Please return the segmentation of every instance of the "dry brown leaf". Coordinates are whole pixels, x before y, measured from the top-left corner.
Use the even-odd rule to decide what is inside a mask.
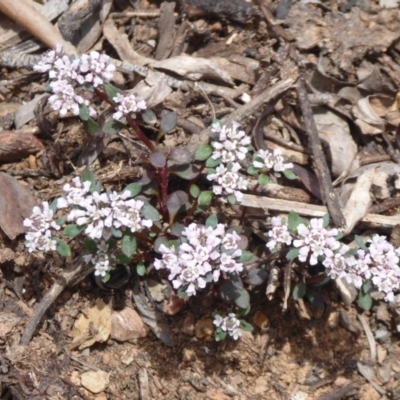
[[[346,229],[344,234],[350,233],[354,227],[367,213],[372,201],[370,191],[373,181],[375,173],[375,168],[369,168],[362,173],[358,178],[352,189],[350,196],[345,205],[343,212],[346,222]]]
[[[0,227],[9,238],[13,240],[20,234],[26,232],[26,229],[23,225],[23,220],[31,216],[33,207],[37,204],[35,199],[30,192],[21,185],[16,179],[5,173],[0,173]]]
[[[203,58],[198,58],[183,54],[179,56],[160,61],[156,61],[150,64],[150,66],[156,69],[165,70],[179,75],[183,77],[194,81],[211,79],[221,82],[221,81],[230,85],[234,86],[234,83],[228,73],[218,67],[210,60]]]
[[[320,137],[329,147],[329,154],[328,158],[331,165],[332,174],[335,176],[339,176],[343,173],[350,170],[351,165],[356,156],[358,151],[357,146],[351,135],[349,126],[347,122],[337,114],[323,107],[317,107],[313,109],[314,117]]]
[[[81,350],[90,346],[97,342],[101,342],[102,343],[108,340],[111,332],[111,310],[110,306],[105,304],[102,299],[98,299],[95,306],[88,309],[86,313],[81,315],[75,322],[72,333],[74,338],[72,343],[78,342],[83,338],[87,338],[78,346]]]

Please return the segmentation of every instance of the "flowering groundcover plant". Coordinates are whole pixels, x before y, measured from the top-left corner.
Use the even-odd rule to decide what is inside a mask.
[[[372,302],[369,292],[373,286],[382,293],[387,301],[392,301],[400,286],[399,249],[395,249],[383,236],[376,235],[365,242],[356,236],[353,245],[346,244],[337,229],[328,227],[329,217],[306,221],[292,211],[287,218],[272,217],[270,229],[266,232],[266,253],[259,258],[247,249],[251,235],[247,234],[244,224],[246,210],[242,212],[239,226],[230,227],[210,211],[215,197],[230,204],[240,204],[251,179],[258,179],[256,187],[267,185],[271,177],[293,179],[292,164],[286,161],[279,150],[254,150],[250,137],[236,121],[225,125],[216,120],[211,127],[216,138],[209,144],[200,147],[193,156],[185,149],[167,149],[162,142],[163,135],[174,127],[170,113],[160,121],[160,131],[155,141],[150,140],[140,126],[144,114],[148,111],[146,101],[131,93],[125,94],[109,83],[115,68],[106,55],[95,52],[75,58],[65,56],[60,47],[43,56],[34,69],[48,74],[52,93],[48,100],[50,106],[62,116],[70,114],[79,116],[88,132],[93,134],[100,129],[95,119],[98,105],[105,104],[112,118],[102,126],[103,133],[114,134],[121,129],[127,129],[133,137],[148,149],[148,155],[143,165],[145,172],[140,181],[130,183],[122,191],[104,190],[91,171],[86,170],[63,187],[63,196],[33,209],[31,217],[23,221],[27,229],[26,246],[29,252],[56,252],[68,258],[74,251],[83,251],[85,262],[94,267],[94,274],[107,283],[118,264],[135,267],[137,277],[147,274],[166,275],[180,297],[187,298],[209,290],[218,292],[225,306],[224,316],[218,312],[214,312],[215,338],[221,340],[228,336],[238,340],[244,330],[253,329],[243,319],[251,310],[253,288],[265,285],[271,270],[270,260],[274,257],[283,265],[290,262],[303,278],[314,267],[319,266],[321,277],[342,278],[360,288],[359,305],[368,310]],[[293,287],[293,298],[303,297],[309,290],[302,280]],[[171,190],[171,176],[179,177],[183,190]],[[205,183],[200,180],[203,173],[206,177]]]

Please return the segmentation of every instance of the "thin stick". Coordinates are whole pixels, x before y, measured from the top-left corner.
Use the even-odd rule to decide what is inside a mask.
[[[40,302],[35,308],[34,313],[28,322],[23,333],[20,344],[24,346],[28,345],[33,335],[36,328],[46,311],[62,292],[73,280],[80,272],[83,262],[83,258],[81,255],[71,263],[67,270],[63,272],[58,282],[55,282],[51,288],[46,293]],[[85,272],[86,275],[90,274],[93,268],[88,268]]]
[[[327,162],[323,151],[321,142],[314,119],[310,103],[308,97],[305,84],[304,77],[300,77],[297,86],[297,93],[305,124],[309,139],[310,146],[313,156],[314,168],[319,179],[322,191],[324,202],[327,206],[329,213],[337,227],[341,228],[345,226],[346,221],[341,210],[338,196],[335,194]]]
[[[243,206],[258,208],[262,209],[266,211],[268,210],[286,213],[293,211],[301,215],[309,217],[323,217],[328,211],[326,207],[317,205],[308,204],[292,201],[267,197],[263,197],[246,194],[244,194],[243,199],[240,205]],[[376,224],[380,226],[393,227],[399,224],[399,215],[390,216],[386,216],[375,214],[366,214],[361,220],[361,222],[372,224]]]

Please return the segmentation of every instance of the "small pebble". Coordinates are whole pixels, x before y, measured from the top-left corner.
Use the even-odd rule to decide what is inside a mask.
[[[383,343],[390,337],[390,333],[387,329],[387,328],[383,326],[378,329],[377,329],[375,333],[375,337],[378,342]]]

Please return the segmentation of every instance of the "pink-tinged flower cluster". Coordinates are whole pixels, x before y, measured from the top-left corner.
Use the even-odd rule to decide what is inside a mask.
[[[267,247],[272,251],[280,245],[286,244],[288,246],[291,244],[293,239],[287,225],[283,223],[282,218],[278,217],[273,217],[271,221],[273,228],[267,233],[270,239],[267,244]]]
[[[26,242],[26,246],[29,252],[38,251],[52,251],[56,249],[57,241],[53,239],[54,230],[59,230],[60,226],[54,221],[54,213],[52,209],[50,209],[48,202],[42,202],[42,208],[36,206],[34,207],[30,218],[26,218],[23,222],[23,225],[29,229],[25,236]]]
[[[95,275],[103,277],[113,269],[116,263],[116,257],[109,252],[109,245],[104,241],[100,241],[97,246],[98,246],[97,251],[95,255],[90,254],[83,256],[85,262],[92,264],[95,270]]]
[[[276,149],[272,152],[268,150],[264,150],[260,149],[254,154],[253,159],[253,166],[258,169],[268,171],[273,170],[276,172],[281,172],[293,168],[293,163],[284,163],[284,159],[280,150]]]
[[[269,239],[267,246],[271,251],[279,245],[292,245],[299,249],[298,259],[303,262],[308,261],[311,266],[317,264],[319,255],[329,277],[333,279],[342,278],[360,288],[364,282],[369,281],[381,292],[385,294],[385,300],[393,301],[395,292],[400,291],[400,248],[396,248],[383,236],[376,235],[367,241],[367,247],[356,251],[335,239],[338,233],[337,228],[330,229],[324,228],[323,219],[311,219],[308,225],[300,224],[297,228],[298,235],[291,234],[281,218],[272,218],[273,227],[268,233]]]
[[[120,120],[123,116],[130,115],[142,110],[146,110],[146,102],[143,100],[138,100],[134,94],[127,95],[123,95],[119,93],[112,100],[119,105],[116,108],[117,112],[113,113],[113,119]]]
[[[61,46],[57,46],[57,48],[44,54],[38,64],[34,65],[33,69],[39,72],[49,72],[50,84],[53,91],[53,95],[49,97],[48,101],[51,107],[63,116],[70,112],[75,115],[79,115],[79,106],[84,104],[88,107],[89,113],[92,117],[97,114],[91,105],[91,93],[86,89],[85,84],[96,87],[110,80],[116,67],[109,62],[110,58],[106,55],[94,51],[87,55],[85,54],[77,58],[69,57],[64,54]]]
[[[182,231],[182,241],[178,248],[161,245],[159,250],[162,255],[162,259],[156,259],[153,266],[157,269],[168,269],[170,273],[169,277],[175,289],[182,288],[188,296],[195,295],[197,290],[205,288],[206,284],[211,281],[217,282],[221,274],[239,274],[243,269],[243,265],[236,260],[243,252],[237,247],[241,237],[235,232],[227,233],[224,224],[218,224],[216,228],[208,227],[192,223]]]
[[[218,314],[215,314],[213,323],[216,327],[221,329],[222,331],[226,332],[235,340],[242,336],[242,330],[240,327],[240,321],[236,316],[234,313],[229,313],[228,316],[224,317]]]
[[[81,182],[79,177],[73,180],[74,186],[67,184],[63,188],[66,193],[66,197],[58,200],[57,207],[62,208],[73,207],[67,216],[67,220],[75,222],[79,226],[86,226],[85,232],[87,236],[95,240],[101,239],[104,235],[104,231],[109,231],[113,227],[117,229],[128,229],[133,233],[152,226],[152,221],[145,219],[141,216],[141,212],[144,202],[139,200],[131,199],[130,191],[126,191],[120,194],[116,192],[107,192],[99,193],[96,191],[90,194],[90,182]]]
[[[310,265],[316,265],[318,262],[318,256],[333,257],[335,251],[340,248],[340,243],[334,238],[338,235],[338,231],[336,228],[332,229],[328,229],[324,228],[324,222],[322,218],[312,218],[310,221],[308,226],[301,224],[297,227],[298,238],[293,241],[294,247],[299,248],[299,260],[303,262],[307,261],[308,256]]]
[[[223,163],[235,162],[239,160],[244,160],[249,146],[251,142],[251,138],[242,130],[238,130],[240,124],[233,122],[231,124],[223,125],[222,126],[218,123],[214,123],[211,130],[214,132],[219,133],[219,140],[211,143],[212,147],[215,149],[212,155],[212,159],[218,159],[220,158]]]
[[[242,190],[247,190],[248,184],[248,180],[242,177],[239,173],[241,167],[239,163],[229,163],[228,166],[222,164],[217,167],[215,173],[212,173],[207,176],[207,179],[211,181],[216,181],[216,183],[213,187],[213,192],[218,195],[228,195],[233,194],[238,202],[242,201],[243,195]]]

